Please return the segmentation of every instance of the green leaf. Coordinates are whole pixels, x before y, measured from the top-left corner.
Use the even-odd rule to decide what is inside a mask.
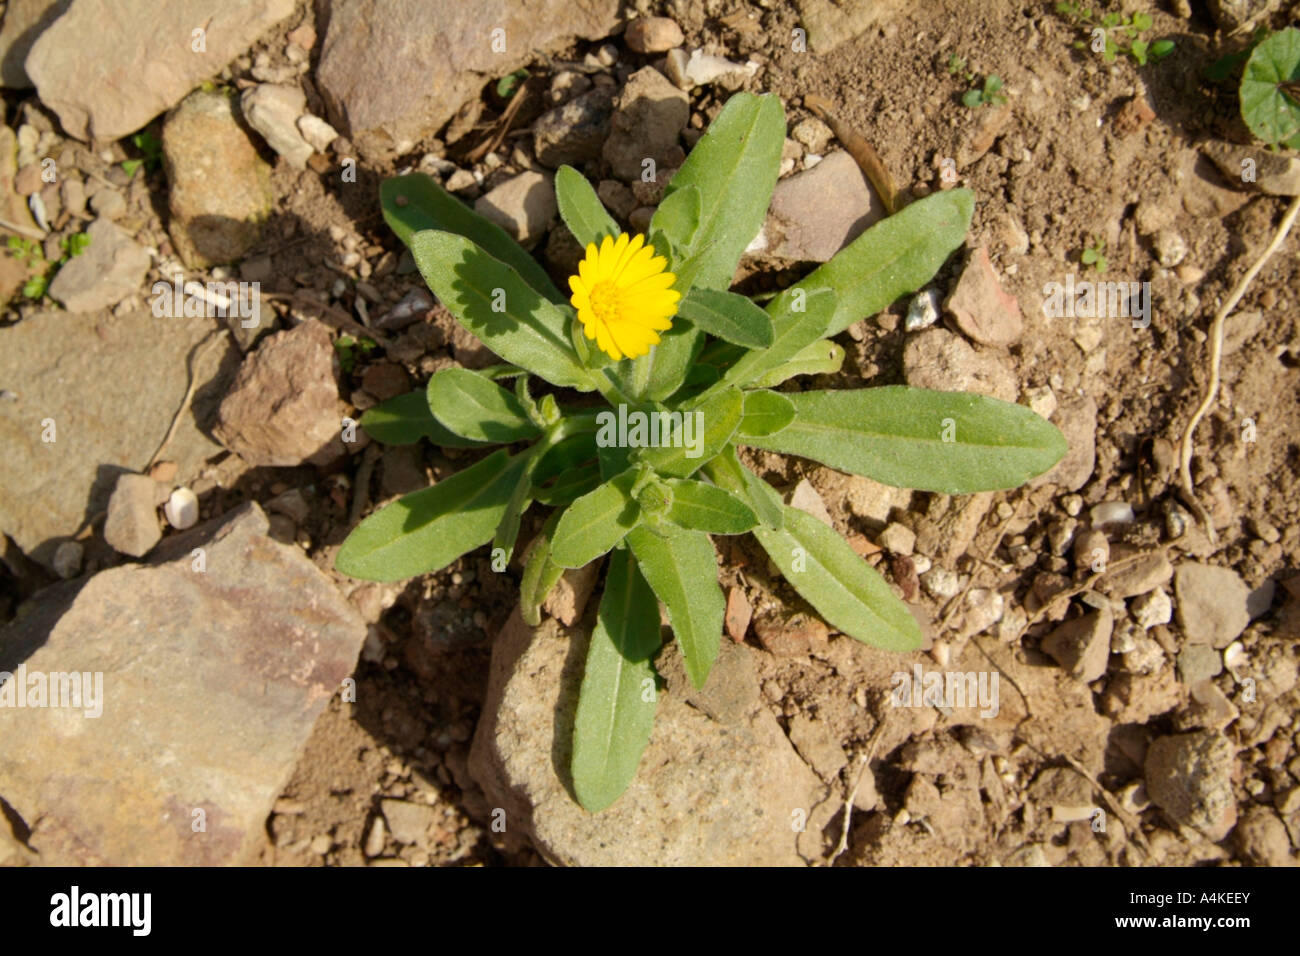
[[[466,238],[443,231],[423,231],[410,238],[413,257],[429,287],[460,322],[498,356],[555,384],[588,391],[594,387],[586,370],[578,362],[568,337],[566,312],[541,297],[513,268],[492,256]]]
[[[636,525],[640,517],[640,509],[631,495],[638,476],[636,469],[628,469],[575,501],[566,509],[557,526],[552,543],[552,559],[565,568],[580,568],[613,549]]]
[[[651,352],[637,361],[647,363],[648,371],[643,373],[646,384],[641,398],[650,401],[664,401],[681,387],[692,364],[704,344],[704,332],[688,323],[681,322],[662,335],[660,344],[652,348]]]
[[[639,449],[632,458],[649,465],[660,475],[687,478],[705,464],[725,447],[739,425],[743,411],[743,395],[738,389],[725,389],[701,403],[691,403],[682,410],[681,427],[672,437],[673,444]]]
[[[776,392],[759,390],[746,392],[744,396],[743,416],[736,434],[738,438],[767,436],[780,431],[790,424],[795,414],[794,404],[785,396]]]
[[[427,402],[435,418],[454,433],[470,440],[498,443],[509,443],[536,437],[540,432],[517,397],[477,372],[461,368],[446,368],[434,374],[427,385]]]
[[[1300,148],[1300,102],[1287,95],[1280,86],[1285,83],[1300,83],[1300,29],[1289,28],[1277,32],[1260,42],[1251,54],[1244,70],[1239,92],[1241,115],[1253,134],[1267,144],[1283,143],[1292,148]]]
[[[571,768],[575,795],[585,810],[596,814],[613,803],[630,784],[652,732],[657,693],[655,672],[650,661],[662,643],[655,597],[630,553],[623,549],[612,556],[596,625],[590,639],[574,722]]]
[[[672,492],[672,502],[667,515],[668,520],[679,527],[716,534],[741,534],[754,528],[759,521],[753,509],[738,497],[719,487],[698,481],[667,478],[664,482]]]
[[[857,640],[888,650],[905,652],[921,647],[922,637],[917,621],[876,571],[858,556],[836,532],[817,519],[799,510],[785,506],[785,526],[781,531],[760,527],[753,532],[771,559],[798,593],[808,601],[828,623]]]
[[[725,609],[725,600],[717,579],[718,571],[715,552],[706,533],[665,526],[655,530],[640,526],[629,533],[627,540],[645,577],[659,600],[666,606],[670,623],[683,654],[687,673],[696,688],[702,689],[718,653]]]
[[[376,440],[388,445],[403,445],[415,443],[422,437],[427,437],[436,445],[447,447],[481,447],[482,443],[462,437],[452,432],[432,416],[425,389],[418,389],[409,393],[392,398],[370,408],[363,413],[360,422],[365,431]]]
[[[617,224],[609,214],[586,178],[574,168],[563,164],[557,171],[555,179],[556,196],[560,214],[572,234],[583,247],[593,243],[599,246],[605,236],[618,237],[620,230]]]
[[[598,487],[602,481],[601,469],[594,463],[568,471],[556,478],[552,484],[539,488],[535,486],[533,496],[539,503],[549,506],[562,506],[567,505]]]
[[[962,103],[969,108],[974,108],[980,106],[984,101],[984,93],[979,89],[970,89],[962,96]]]
[[[1051,468],[1066,453],[1067,443],[1058,429],[1026,407],[975,394],[942,392],[897,386],[848,391],[816,391],[786,395],[795,406],[795,420],[783,430],[771,436],[747,439],[744,444],[810,459],[893,486],[950,494],[1013,488]]]
[[[1150,48],[1150,56],[1153,61],[1159,61],[1170,55],[1175,50],[1175,42],[1167,39],[1163,39],[1154,42]]]
[[[777,178],[785,134],[784,114],[779,98],[772,94],[758,96],[741,91],[730,98],[666,189],[664,202],[668,202],[677,191],[694,185],[701,198],[699,223],[690,246],[690,254],[676,271],[689,285],[721,289],[729,288],[740,256],[762,227]]]
[[[520,605],[522,618],[529,626],[536,627],[540,625],[540,610],[547,597],[563,574],[564,569],[551,559],[550,540],[561,513],[556,512],[551,515],[530,547],[520,586]]]
[[[673,255],[669,257],[672,269],[676,270],[678,250],[689,250],[693,242],[700,223],[702,205],[700,191],[695,185],[684,185],[666,194],[652,217],[649,229],[651,236],[661,235],[667,240]],[[684,291],[680,282],[676,286],[679,292]]]
[[[1142,12],[1133,13],[1132,22],[1132,26],[1139,31],[1144,31],[1150,29],[1153,24],[1153,20],[1149,14]]]
[[[771,388],[781,384],[793,377],[816,374],[833,374],[841,368],[845,354],[843,347],[830,339],[821,339],[802,348],[788,361],[772,369],[761,376],[752,384],[761,388]]]
[[[597,450],[594,430],[571,434],[552,445],[543,455],[533,473],[534,484],[538,485],[596,459]]]
[[[837,295],[828,289],[808,290],[796,286],[778,296],[769,304],[767,311],[773,323],[774,339],[771,347],[747,352],[729,368],[723,377],[723,382],[740,387],[747,386],[764,377],[769,372],[797,358],[804,349],[829,334],[828,327],[836,312]]]
[[[835,312],[826,330],[813,339],[836,335],[859,319],[879,313],[902,295],[916,291],[932,278],[953,251],[964,241],[973,212],[974,196],[970,190],[962,188],[935,193],[913,203],[871,227],[785,294],[801,289],[808,291],[810,309],[812,291],[827,288],[836,293]],[[782,332],[780,320],[773,314],[778,340]]]
[[[679,315],[710,335],[747,348],[766,348],[772,345],[773,337],[772,323],[766,312],[744,296],[715,289],[695,288],[679,304]]]
[[[737,495],[749,505],[764,526],[778,530],[784,526],[783,502],[774,490],[740,463],[734,445],[729,445],[704,468],[705,474],[717,485],[726,489]]]
[[[364,520],[346,539],[336,558],[335,569],[350,576],[375,581],[395,581],[439,570],[467,552],[491,540],[505,512],[526,465],[527,455],[509,457],[505,450],[499,450],[482,461],[426,489],[402,497]]]
[[[533,289],[552,302],[560,303],[568,300],[556,287],[540,264],[501,227],[480,215],[447,191],[426,174],[413,173],[384,180],[379,189],[384,220],[403,243],[409,247],[415,234],[427,230],[450,232],[467,238],[490,255],[513,268]]]

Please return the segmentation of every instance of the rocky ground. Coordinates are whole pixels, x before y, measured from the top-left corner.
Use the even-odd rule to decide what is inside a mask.
[[[1253,281],[1228,325],[1218,400],[1195,434],[1191,473],[1212,534],[1178,486],[1178,447],[1210,377],[1209,319],[1266,245],[1300,179],[1298,160],[1254,150],[1229,95],[1203,73],[1255,23],[1297,23],[1300,4],[1263,0],[1138,2],[1177,51],[1161,63],[1106,62],[1073,46],[1081,31],[1042,2],[701,0],[498,3],[493,16],[456,2],[109,0],[9,0],[0,25],[0,228],[11,241],[0,262],[0,670],[104,672],[107,705],[96,723],[55,709],[0,711],[0,862],[412,865],[655,863],[1090,865],[1294,865],[1300,845],[1299,522],[1300,239],[1293,234]],[[749,457],[792,503],[836,528],[890,580],[924,623],[929,647],[901,658],[857,643],[822,624],[745,539],[721,549],[729,637],[710,685],[694,693],[671,647],[656,662],[669,687],[637,780],[615,807],[593,819],[572,804],[558,775],[595,569],[565,576],[536,634],[512,615],[520,568],[494,575],[482,550],[437,574],[390,586],[346,579],[331,569],[340,542],[365,513],[464,467],[470,453],[426,445],[382,448],[346,423],[447,366],[483,367],[494,359],[435,303],[378,211],[378,182],[417,169],[508,228],[563,282],[581,253],[557,217],[550,177],[561,163],[582,168],[619,222],[644,228],[668,178],[734,90],[780,94],[790,126],[771,215],[736,278],[749,294],[786,285],[886,213],[853,156],[857,136],[874,145],[907,199],[962,184],[978,197],[969,241],[923,292],[847,329],[843,370],[790,388],[898,384],[976,391],[1027,404],[1062,428],[1072,448],[1059,467],[1021,490],[956,497],[901,491],[768,452]],[[1047,283],[1101,277],[1079,257],[1103,242],[1110,280],[1150,283],[1150,320],[1046,317]],[[894,706],[897,672],[996,675],[998,706]],[[205,282],[256,282],[257,319],[204,316]],[[965,107],[961,96],[994,74],[1007,102]],[[191,313],[157,305],[189,281]],[[1240,158],[1258,159],[1259,182],[1238,181]],[[642,158],[655,158],[659,182],[641,182]],[[809,108],[827,100],[835,130]]]

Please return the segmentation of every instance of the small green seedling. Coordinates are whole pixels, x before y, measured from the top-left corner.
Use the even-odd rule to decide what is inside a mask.
[[[15,259],[38,272],[26,280],[22,288],[24,297],[37,301],[46,295],[49,283],[60,268],[71,259],[81,254],[90,245],[90,238],[87,234],[81,233],[64,237],[59,244],[62,254],[58,260],[51,262],[46,259],[41,244],[26,238],[11,236],[6,241],[6,246]]]
[[[660,603],[665,609],[691,684],[703,688],[719,652],[726,604],[711,536],[751,534],[790,584],[831,626],[859,641],[893,651],[913,651],[923,643],[919,623],[882,577],[827,525],[788,505],[737,453],[742,446],[808,459],[887,484],[952,495],[1016,487],[1053,466],[1067,450],[1063,434],[1027,407],[979,395],[893,386],[855,390],[799,387],[796,377],[837,372],[845,352],[833,337],[925,285],[966,237],[975,199],[965,188],[934,193],[872,226],[815,271],[761,307],[729,288],[742,254],[765,220],[781,161],[787,121],[777,96],[738,93],[729,100],[668,185],[644,237],[624,234],[581,173],[562,166],[555,179],[559,215],[587,253],[566,294],[510,235],[419,173],[387,180],[380,187],[385,220],[407,246],[430,289],[457,320],[508,364],[479,371],[451,367],[434,373],[426,388],[367,409],[360,423],[376,441],[408,445],[425,436],[439,446],[493,451],[463,470],[381,508],[353,530],[337,554],[336,568],[355,577],[389,582],[437,571],[479,546],[490,545],[492,570],[505,573],[530,505],[552,509],[528,551],[520,585],[520,615],[530,626],[540,624],[542,603],[565,571],[609,559],[572,724],[571,788],[582,807],[596,813],[614,802],[632,781],[651,732],[662,683],[653,663],[661,647]]]
[[[1139,38],[1141,34],[1151,29],[1154,22],[1149,14],[1141,12],[1126,15],[1115,13],[1096,14],[1092,9],[1071,2],[1058,2],[1055,9],[1059,15],[1088,30],[1091,36],[1089,41],[1078,40],[1072,45],[1081,51],[1086,48],[1101,54],[1106,62],[1112,62],[1121,54],[1128,56],[1141,66],[1164,59],[1175,50],[1174,40],[1163,39],[1153,42]]]
[[[137,170],[143,166],[148,174],[161,166],[162,160],[162,144],[152,132],[146,130],[131,136],[130,143],[143,153],[143,158],[126,160],[121,163],[121,167],[129,176],[133,176]]]
[[[1007,97],[1001,91],[1004,83],[998,75],[988,75],[984,81],[983,86],[970,89],[962,97],[963,104],[969,108],[974,108],[984,105],[1004,105],[1007,101]]]
[[[1083,265],[1092,265],[1097,273],[1105,273],[1108,268],[1108,262],[1104,252],[1106,246],[1105,239],[1097,238],[1081,251],[1080,260]]]
[[[954,53],[949,56],[947,63],[947,70],[949,75],[961,78],[969,82],[974,80],[975,76],[973,72],[967,70],[967,61],[962,57]]]
[[[520,69],[499,79],[496,86],[497,96],[504,100],[510,99],[516,90],[530,75],[528,70]]]
[[[377,347],[377,343],[369,339],[358,339],[348,335],[341,335],[334,343],[334,347],[339,360],[340,368],[344,374],[350,374],[355,366],[358,357],[365,357],[372,353]]]

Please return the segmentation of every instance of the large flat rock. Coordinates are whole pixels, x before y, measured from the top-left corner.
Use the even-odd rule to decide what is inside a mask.
[[[219,320],[203,318],[157,318],[147,309],[115,316],[107,312],[73,314],[61,311],[38,313],[4,330],[0,358],[0,387],[14,394],[13,400],[0,400],[0,531],[9,535],[25,553],[49,567],[59,540],[75,533],[85,520],[104,511],[118,473],[143,470],[161,443],[186,392],[189,369],[199,345]],[[206,434],[225,386],[238,364],[238,349],[230,342],[207,349],[196,371],[198,381],[194,401],[181,420],[164,457],[177,462],[182,480],[196,472],[199,465],[222,448]],[[44,441],[47,420],[53,420],[53,441]]]
[[[504,809],[507,832],[526,835],[546,858],[560,865],[805,865],[817,845],[816,822],[825,817],[827,790],[797,754],[772,714],[761,704],[722,723],[668,688],[660,693],[654,730],[635,777],[626,792],[600,814],[588,814],[572,798],[569,770],[573,719],[590,633],[582,627],[566,628],[551,619],[535,630],[523,624],[517,609],[494,644],[488,693],[470,756],[470,772],[485,790],[490,805]],[[725,675],[716,668],[705,691]],[[733,679],[746,680],[743,670]]]
[[[26,708],[0,694],[0,795],[32,830],[28,845],[49,865],[215,865],[239,862],[265,838],[265,818],[289,777],[318,714],[353,669],[367,631],[362,619],[322,572],[298,550],[268,538],[266,517],[254,503],[218,520],[162,543],[154,563],[124,565],[44,591],[0,635],[0,672],[10,672],[12,695],[27,689]],[[32,706],[33,682],[57,674],[95,675],[85,686],[102,689],[102,697]],[[204,569],[197,569],[192,551],[203,549]]]
[[[203,80],[214,75],[255,42],[267,30],[294,12],[294,0],[87,0],[78,0],[37,38],[25,60],[25,68],[44,105],[56,112],[66,133],[81,140],[110,141],[132,133],[175,104]]]
[[[382,157],[437,131],[469,97],[476,96],[486,82],[519,68],[539,53],[554,52],[575,38],[598,39],[611,34],[619,22],[617,0],[482,0],[473,4],[455,0],[326,0],[328,22],[316,76],[333,121],[367,157]]]

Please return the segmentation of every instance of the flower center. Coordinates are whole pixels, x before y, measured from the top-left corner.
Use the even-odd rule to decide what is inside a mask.
[[[591,308],[599,321],[606,325],[616,323],[619,319],[619,311],[620,297],[618,287],[610,280],[605,280],[594,284],[589,293],[589,300]]]

